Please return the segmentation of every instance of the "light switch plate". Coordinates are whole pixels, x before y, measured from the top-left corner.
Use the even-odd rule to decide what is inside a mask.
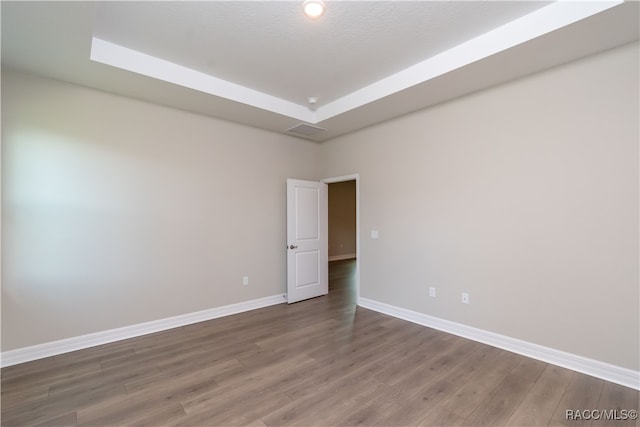
[[[370,234],[372,239],[378,239],[379,237],[379,231],[377,230],[371,230],[371,232]]]

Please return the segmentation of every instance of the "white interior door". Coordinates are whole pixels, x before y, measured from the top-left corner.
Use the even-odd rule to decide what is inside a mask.
[[[287,302],[291,303],[327,294],[328,290],[328,193],[326,183],[288,179],[287,186]]]

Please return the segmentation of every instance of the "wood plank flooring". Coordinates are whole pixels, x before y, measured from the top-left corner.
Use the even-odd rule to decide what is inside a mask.
[[[330,295],[290,305],[279,305],[2,369],[2,426],[109,426],[113,425],[186,426],[354,426],[358,425],[409,426],[558,426],[599,425],[640,426],[636,420],[567,420],[566,410],[614,409],[638,410],[639,392],[588,376],[360,308],[355,307],[353,260],[330,263]]]

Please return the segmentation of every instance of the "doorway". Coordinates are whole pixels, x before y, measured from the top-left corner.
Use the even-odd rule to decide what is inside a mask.
[[[322,182],[328,185],[328,265],[330,280],[329,294],[333,297],[344,298],[351,301],[357,305],[359,300],[360,231],[359,233],[359,175],[352,175],[323,179]]]
[[[356,259],[356,225],[355,180],[332,183],[328,184],[328,261],[331,262]]]

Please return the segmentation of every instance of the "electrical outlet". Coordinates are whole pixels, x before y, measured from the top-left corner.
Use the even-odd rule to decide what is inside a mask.
[[[461,296],[462,303],[467,304],[469,304],[469,294],[467,293],[462,293]]]
[[[433,298],[437,297],[436,296],[436,288],[434,287],[429,287],[429,296]]]
[[[245,285],[249,285],[249,277],[247,276],[243,276],[242,280],[242,284]]]

